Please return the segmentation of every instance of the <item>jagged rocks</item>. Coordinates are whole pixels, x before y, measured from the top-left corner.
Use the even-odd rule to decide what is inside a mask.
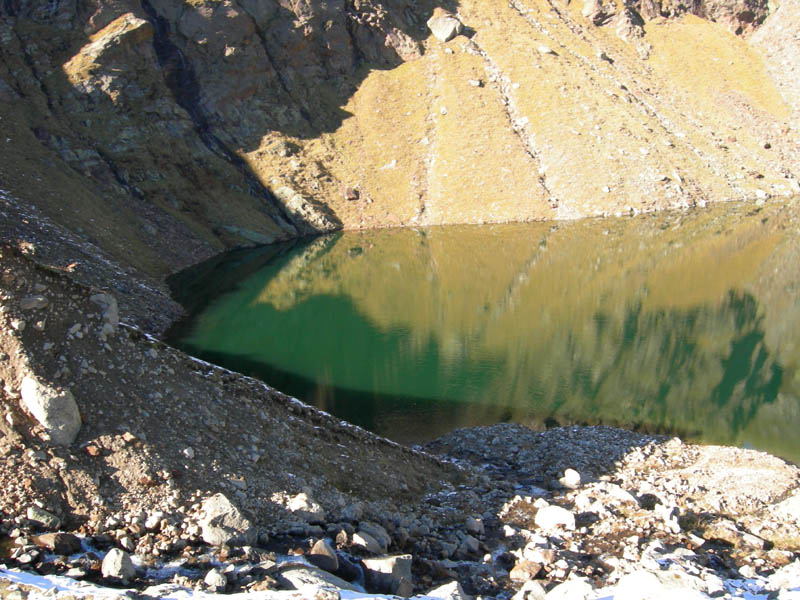
[[[257,539],[257,531],[249,520],[241,514],[239,510],[222,494],[217,494],[205,500],[202,506],[204,516],[200,523],[203,541],[212,545],[253,545]]]
[[[57,389],[50,386],[29,375],[24,378],[21,387],[21,394],[24,405],[44,428],[50,442],[56,445],[69,445],[73,443],[82,425],[81,417],[74,397],[70,391]]]
[[[452,14],[439,9],[434,14],[426,23],[432,34],[441,42],[446,42],[454,38],[462,32],[463,26],[459,19]]]

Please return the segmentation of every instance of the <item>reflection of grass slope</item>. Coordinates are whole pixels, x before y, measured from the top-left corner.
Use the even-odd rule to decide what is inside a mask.
[[[384,392],[430,399],[438,394],[460,402],[494,406],[491,414],[541,422],[552,416],[564,421],[601,422],[682,432],[698,439],[726,442],[759,437],[752,427],[764,406],[774,404],[779,392],[794,395],[783,367],[792,357],[777,356],[766,340],[771,307],[761,302],[762,292],[774,302],[782,302],[793,273],[784,272],[763,291],[765,261],[775,264],[771,251],[791,249],[769,224],[772,213],[745,214],[729,206],[695,215],[664,215],[630,221],[582,222],[554,228],[545,225],[441,228],[344,234],[319,249],[315,243],[292,252],[279,264],[241,283],[239,292],[222,298],[212,312],[202,317],[195,332],[214,342],[216,351],[253,357],[262,347],[272,365],[344,388],[366,390],[383,387]]]

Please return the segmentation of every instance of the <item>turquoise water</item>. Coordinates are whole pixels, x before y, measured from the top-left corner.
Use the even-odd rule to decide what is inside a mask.
[[[457,427],[512,420],[538,427],[569,423],[606,424],[679,435],[688,440],[756,447],[799,462],[800,451],[793,437],[800,423],[800,382],[796,376],[800,320],[794,207],[788,205],[759,210],[731,205],[701,213],[573,223],[450,227],[342,233],[313,240],[232,253],[180,275],[173,282],[177,297],[190,309],[190,316],[170,333],[173,343],[202,358],[264,380],[271,385],[352,422],[401,442],[422,442]]]

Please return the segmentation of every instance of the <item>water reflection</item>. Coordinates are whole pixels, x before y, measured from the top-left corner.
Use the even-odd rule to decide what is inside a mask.
[[[339,234],[305,243],[234,254],[183,275],[173,283],[195,310],[173,333],[179,344],[195,354],[254,376],[344,418],[400,441],[422,441],[459,426],[510,420],[541,426],[552,423],[601,423],[679,434],[691,440],[755,446],[800,462],[800,450],[793,437],[799,422],[796,338],[800,326],[796,261],[798,242],[793,204],[755,210],[730,205],[694,215],[662,215],[640,219],[573,223],[392,230]]]

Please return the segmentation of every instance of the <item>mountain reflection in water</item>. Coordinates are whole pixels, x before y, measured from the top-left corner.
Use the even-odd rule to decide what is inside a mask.
[[[795,433],[800,425],[800,379],[797,374],[800,320],[797,211],[792,203],[761,208],[728,205],[697,213],[557,224],[466,226],[342,233],[306,242],[231,253],[177,276],[171,284],[192,315],[171,332],[171,338],[190,353],[259,378],[320,408],[393,439],[406,442],[424,441],[457,427],[511,420],[539,427],[557,423],[605,424],[676,434],[688,440],[757,447],[800,463]]]

